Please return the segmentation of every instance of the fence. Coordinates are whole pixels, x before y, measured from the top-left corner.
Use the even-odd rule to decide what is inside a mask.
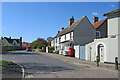
[[[75,53],[75,57],[81,59],[85,60],[85,46],[76,45],[75,47],[74,45]]]
[[[2,46],[2,51],[6,51],[17,50],[23,50],[24,48],[23,47],[13,46]]]

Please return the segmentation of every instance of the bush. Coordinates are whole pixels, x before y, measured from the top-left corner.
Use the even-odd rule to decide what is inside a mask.
[[[49,53],[53,53],[54,47],[49,47],[48,51]]]
[[[54,52],[57,54],[59,54],[59,50],[58,50]]]

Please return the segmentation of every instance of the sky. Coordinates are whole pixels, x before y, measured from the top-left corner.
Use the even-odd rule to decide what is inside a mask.
[[[87,16],[91,23],[93,22],[93,17],[95,16],[99,17],[99,21],[107,17],[102,15],[105,15],[103,14],[109,12],[118,8],[118,3],[116,2],[3,2],[2,5],[2,36],[5,37],[9,37],[16,38],[23,37],[23,41],[27,42],[31,42],[35,40],[39,37],[39,38],[43,38],[45,39],[50,36],[53,37],[57,34],[57,32],[61,30],[62,27],[66,28],[69,24],[69,18],[74,17],[75,21],[83,17],[83,16]]]

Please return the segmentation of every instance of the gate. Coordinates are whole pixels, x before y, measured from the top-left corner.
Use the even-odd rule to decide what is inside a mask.
[[[80,46],[80,54],[79,52],[80,57],[78,58],[85,60],[85,46]]]

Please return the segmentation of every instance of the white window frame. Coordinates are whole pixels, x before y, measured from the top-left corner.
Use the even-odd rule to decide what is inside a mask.
[[[96,31],[96,38],[100,38],[101,36],[100,31]],[[97,33],[99,33],[99,36],[97,36]]]

